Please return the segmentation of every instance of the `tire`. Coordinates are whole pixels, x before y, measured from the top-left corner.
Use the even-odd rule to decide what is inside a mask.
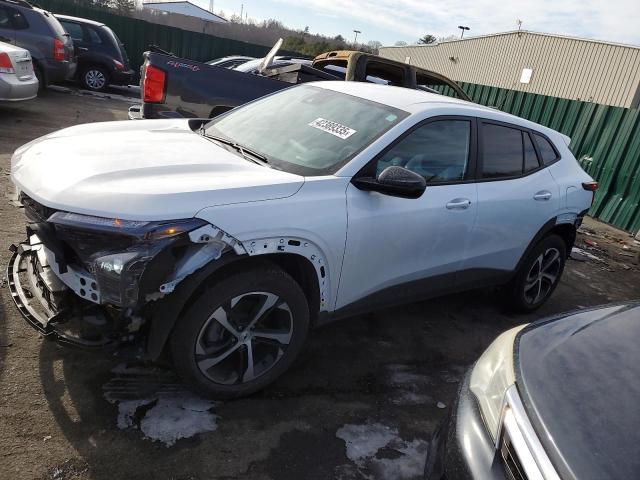
[[[170,349],[176,370],[183,380],[201,394],[215,399],[229,399],[249,395],[270,384],[289,368],[302,349],[309,329],[310,318],[307,300],[298,283],[289,275],[271,263],[265,263],[262,268],[250,268],[231,274],[223,279],[208,286],[178,322],[170,338]]]
[[[92,91],[103,91],[108,87],[110,80],[110,76],[107,70],[103,67],[96,65],[85,66],[81,71],[79,79],[82,86],[86,89]]]
[[[46,89],[47,85],[46,85],[42,69],[40,65],[34,62],[34,72],[37,79],[39,83],[38,89],[38,93],[41,93]]]
[[[544,238],[528,253],[516,275],[508,287],[507,291],[509,304],[514,310],[525,313],[534,311],[544,304],[553,293],[559,282],[563,272],[566,260],[566,244],[560,236],[553,234]]]

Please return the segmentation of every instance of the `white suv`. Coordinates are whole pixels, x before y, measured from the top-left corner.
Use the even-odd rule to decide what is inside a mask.
[[[496,110],[426,92],[355,82],[324,82],[293,87],[237,108],[212,120],[162,120],[81,125],[56,132],[17,149],[12,160],[12,177],[29,219],[28,241],[16,247],[8,277],[18,307],[34,328],[63,342],[122,349],[128,346],[135,356],[153,360],[168,352],[181,376],[206,395],[227,398],[247,394],[267,385],[287,369],[303,347],[309,328],[328,320],[411,300],[487,285],[504,285],[515,308],[531,311],[541,305],[556,288],[578,227],[591,202],[597,185],[581,169],[567,147],[569,139],[552,130]]]

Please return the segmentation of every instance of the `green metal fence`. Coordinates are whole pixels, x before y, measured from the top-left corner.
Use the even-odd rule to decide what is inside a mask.
[[[181,57],[203,62],[227,55],[244,55],[258,57],[263,56],[269,51],[270,47],[184,30],[169,26],[154,24],[149,22],[115,14],[109,11],[86,5],[82,5],[65,0],[36,0],[41,7],[54,13],[70,15],[102,22],[110,27],[125,45],[133,69],[137,72],[142,62],[142,55],[152,43]]]
[[[640,228],[640,110],[628,109],[504,89],[461,82],[462,89],[477,103],[488,105],[541,124],[563,133],[571,138],[570,149],[581,165],[600,185],[590,212],[593,216],[627,231],[637,232]]]

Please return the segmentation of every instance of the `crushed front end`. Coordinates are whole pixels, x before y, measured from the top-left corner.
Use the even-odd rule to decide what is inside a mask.
[[[44,335],[65,343],[83,347],[120,348],[126,346],[143,358],[145,350],[145,340],[155,303],[170,295],[176,285],[200,267],[220,257],[225,249],[231,248],[229,243],[222,240],[223,233],[204,221],[196,218],[165,221],[134,221],[90,216],[50,209],[21,192],[19,198],[28,219],[27,239],[19,245],[11,247],[13,254],[7,270],[9,287],[16,305],[29,324]]]

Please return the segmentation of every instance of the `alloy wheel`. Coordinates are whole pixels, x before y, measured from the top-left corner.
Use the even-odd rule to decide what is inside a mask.
[[[201,373],[215,383],[226,385],[247,383],[266,373],[281,359],[289,345],[293,334],[293,320],[290,308],[285,301],[273,293],[255,291],[236,296],[216,309],[204,323],[197,337],[194,353],[197,366]]]
[[[527,275],[524,285],[524,297],[526,302],[532,305],[539,303],[547,297],[559,279],[562,264],[559,250],[555,248],[549,248],[538,256],[533,263]]]
[[[88,86],[93,90],[99,90],[105,87],[106,83],[106,78],[103,72],[95,69],[90,69],[85,74],[85,81]]]

